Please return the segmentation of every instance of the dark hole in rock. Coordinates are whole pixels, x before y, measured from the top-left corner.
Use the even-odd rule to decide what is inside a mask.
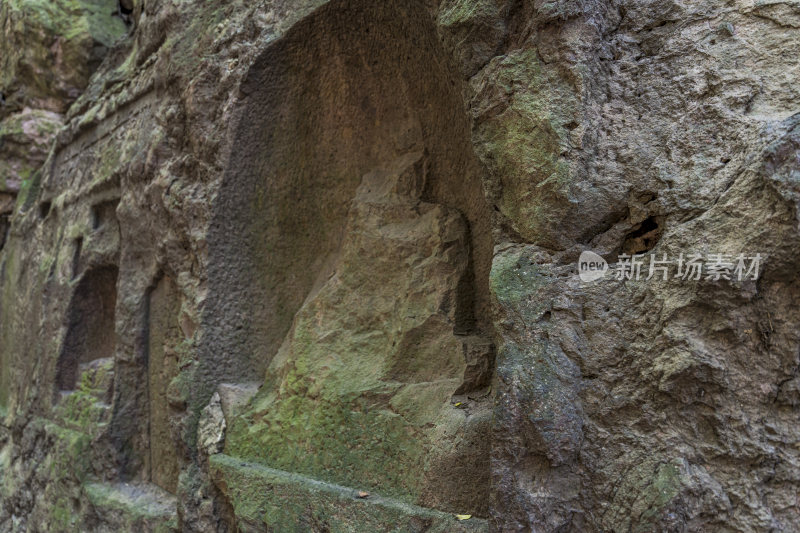
[[[98,359],[113,357],[116,346],[115,320],[116,290],[118,271],[117,266],[106,266],[89,270],[83,277],[75,290],[67,311],[67,331],[57,365],[56,384],[61,391],[75,390],[80,366]]]
[[[635,229],[630,233],[626,237],[622,247],[622,252],[626,254],[638,254],[647,252],[653,249],[658,242],[663,232],[663,229],[657,217],[650,217],[646,219]]]
[[[4,248],[8,235],[10,227],[9,221],[7,215],[0,215],[0,251]]]
[[[50,212],[51,208],[51,202],[49,201],[45,201],[40,203],[39,208],[39,215],[41,219],[43,219],[47,217]]]
[[[134,5],[133,0],[119,0],[119,8],[121,13],[126,15],[130,15],[133,11]]]

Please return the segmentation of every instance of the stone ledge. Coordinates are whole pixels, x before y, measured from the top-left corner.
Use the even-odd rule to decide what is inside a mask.
[[[94,509],[96,516],[103,525],[116,524],[123,529],[143,531],[168,532],[177,531],[176,498],[164,491],[153,485],[146,485],[142,486],[125,483],[108,484],[104,483],[86,483],[83,490]]]
[[[489,524],[483,519],[458,520],[454,515],[408,504],[393,499],[372,495],[366,498],[359,498],[359,490],[329,483],[243,461],[224,454],[217,454],[210,457],[211,476],[232,507],[239,528],[243,531],[261,531],[265,530],[287,532],[327,531],[333,533],[373,531],[378,532],[421,532],[432,533],[487,532]]]

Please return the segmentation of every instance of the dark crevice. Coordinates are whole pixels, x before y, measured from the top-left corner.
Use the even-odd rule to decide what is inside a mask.
[[[41,219],[45,219],[49,214],[51,209],[51,202],[49,201],[44,201],[40,203],[39,208],[39,216]]]
[[[10,227],[9,219],[8,215],[0,215],[0,251],[2,251],[8,238]]]
[[[647,252],[653,249],[660,239],[663,232],[661,225],[660,217],[651,216],[643,221],[631,232],[626,236],[622,246],[622,252],[626,254],[639,254]]]
[[[455,314],[454,335],[467,335],[475,333],[476,329],[475,307],[476,299],[475,293],[476,289],[475,282],[474,263],[471,249],[470,251],[468,264],[456,288],[456,299]],[[471,231],[468,223],[467,225],[467,232],[468,242],[472,242]]]
[[[71,270],[71,279],[75,280],[78,276],[80,271],[80,260],[82,252],[83,240],[82,236],[75,239],[72,261]]]

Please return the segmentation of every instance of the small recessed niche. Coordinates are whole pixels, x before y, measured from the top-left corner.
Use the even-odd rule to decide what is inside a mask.
[[[113,200],[100,203],[93,205],[91,209],[91,226],[93,230],[99,230],[106,226],[110,222],[116,220],[116,209],[118,204],[118,200]]]
[[[39,204],[39,215],[40,219],[45,219],[49,214],[51,210],[52,205],[50,201],[44,201]]]
[[[116,346],[115,317],[118,270],[116,266],[104,266],[88,270],[78,284],[70,302],[67,312],[67,329],[57,365],[56,382],[58,388],[61,392],[74,391],[82,368],[96,360],[113,357]]]

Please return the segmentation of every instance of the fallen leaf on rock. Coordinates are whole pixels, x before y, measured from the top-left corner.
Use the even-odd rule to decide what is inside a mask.
[[[359,491],[358,494],[358,498],[365,498],[369,497],[369,493],[365,491]]]
[[[471,518],[472,516],[473,515],[465,514],[457,514],[455,515],[458,520],[467,520]]]

